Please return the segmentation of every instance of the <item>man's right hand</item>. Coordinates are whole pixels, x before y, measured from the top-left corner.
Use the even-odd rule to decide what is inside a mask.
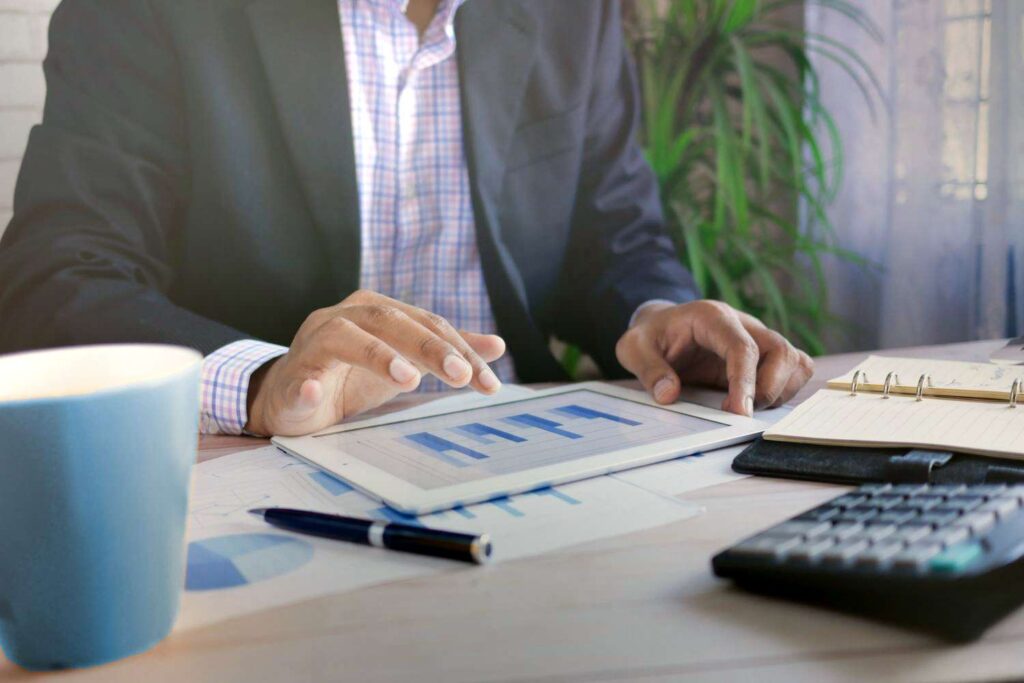
[[[320,430],[417,388],[423,373],[434,374],[454,389],[469,385],[481,393],[494,394],[502,385],[487,364],[503,356],[505,344],[501,337],[455,330],[444,318],[373,292],[359,290],[337,305],[313,312],[299,329],[287,353],[256,372],[250,381],[248,398],[249,410],[248,432],[266,435],[302,435]]]

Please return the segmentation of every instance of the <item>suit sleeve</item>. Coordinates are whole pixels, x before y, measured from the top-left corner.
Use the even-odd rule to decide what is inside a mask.
[[[622,30],[619,2],[608,0],[601,3],[603,14],[592,75],[593,89],[589,104],[584,163],[574,211],[571,241],[559,301],[556,334],[579,345],[597,361],[607,377],[623,376],[625,372],[615,358],[614,348],[637,308],[645,302],[660,299],[680,303],[699,298],[698,288],[689,272],[681,265],[671,238],[666,234],[656,179],[638,143],[639,101],[635,72]]]
[[[48,90],[43,120],[31,133],[15,192],[14,215],[0,245],[0,352],[60,345],[115,342],[161,342],[188,345],[207,354],[246,335],[175,305],[166,295],[173,283],[176,240],[189,183],[181,91],[174,52],[145,0],[65,0],[52,17],[49,53],[44,65]]]

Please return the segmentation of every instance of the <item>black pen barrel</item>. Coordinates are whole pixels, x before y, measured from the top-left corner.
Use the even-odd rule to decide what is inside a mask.
[[[370,545],[370,529],[374,525],[374,521],[349,518],[321,513],[281,508],[272,508],[265,511],[264,520],[276,527],[301,533],[339,540]]]
[[[489,538],[485,535],[481,536],[429,529],[396,523],[387,525],[383,531],[382,542],[386,547],[395,550],[482,564],[490,560],[491,548]]]

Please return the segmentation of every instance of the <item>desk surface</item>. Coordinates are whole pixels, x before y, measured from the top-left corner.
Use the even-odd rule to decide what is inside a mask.
[[[836,495],[840,487],[784,481],[747,479],[686,494],[707,508],[702,516],[639,533],[600,541],[533,558],[398,582],[291,606],[173,636],[148,653],[98,669],[63,673],[53,679],[73,681],[217,681],[345,680],[356,681],[564,681],[677,680],[726,681],[755,676],[762,681],[895,680],[985,680],[1024,677],[1024,608],[993,629],[984,639],[970,646],[948,646],[932,639],[836,613],[744,594],[713,578],[708,563],[714,552],[755,531]],[[982,360],[999,344],[987,342],[914,349],[914,355],[951,359]],[[828,378],[852,368],[865,354],[849,354],[818,359],[816,378],[797,398],[806,398]],[[265,444],[255,439],[212,437],[201,440],[202,460]],[[36,679],[0,658],[0,680]],[[908,350],[883,352],[899,356]]]

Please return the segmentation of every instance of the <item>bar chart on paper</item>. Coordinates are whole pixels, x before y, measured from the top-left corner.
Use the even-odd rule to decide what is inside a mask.
[[[723,424],[637,402],[629,401],[586,390],[580,390],[540,398],[401,422],[369,429],[358,429],[317,436],[347,453],[424,489],[436,488],[578,459],[633,446],[639,446],[719,428]]]
[[[313,547],[305,540],[281,534],[252,533],[248,534],[230,534],[191,542],[188,547],[187,560],[186,590],[193,591],[217,590],[242,586],[271,579],[294,571],[311,560],[313,556]]]

